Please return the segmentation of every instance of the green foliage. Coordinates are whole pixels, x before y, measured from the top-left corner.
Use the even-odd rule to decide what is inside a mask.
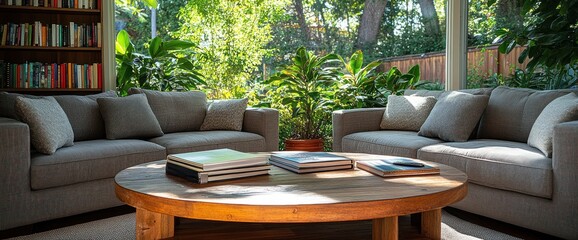
[[[270,24],[278,21],[277,19],[283,14],[282,7],[287,4],[285,0],[268,1],[260,0],[191,0],[180,10],[179,17],[182,26],[179,31],[175,33],[175,37],[197,43],[199,47],[199,60],[204,68],[200,71],[207,79],[206,92],[210,98],[235,98],[245,96],[248,89],[246,83],[253,78],[253,73],[257,71],[264,56],[271,52],[265,47],[271,39],[271,29]]]
[[[270,85],[273,90],[269,93],[272,101],[270,105],[282,111],[282,128],[287,128],[292,134],[291,138],[300,139],[309,139],[324,138],[323,129],[331,120],[332,102],[334,92],[332,88],[336,83],[338,76],[338,68],[328,65],[339,61],[339,57],[334,54],[328,54],[320,57],[308,51],[303,46],[297,49],[295,56],[291,60],[291,64],[284,66],[280,72],[270,78],[266,83]]]
[[[376,81],[377,88],[384,92],[388,95],[403,95],[406,89],[414,89],[426,83],[420,81],[420,70],[419,65],[414,65],[416,66],[411,67],[406,74],[402,73],[397,67],[393,67],[387,72],[383,74],[380,74]]]
[[[532,70],[540,64],[548,68],[556,68],[560,71],[564,71],[570,65],[572,66],[578,64],[578,1],[574,0],[525,0],[522,12],[525,15],[533,15],[532,21],[526,24],[525,28],[518,31],[514,29],[500,29],[497,33],[503,41],[498,50],[503,53],[508,53],[517,45],[528,46],[520,55],[518,60],[521,64],[526,58],[529,58],[528,68]]]
[[[375,70],[383,63],[379,60],[376,60],[363,67],[363,55],[362,51],[358,50],[350,57],[348,63],[341,57],[339,57],[345,69],[345,74],[341,77],[339,89],[337,93],[336,103],[343,108],[356,108],[380,106],[382,105],[383,99],[379,98],[376,86],[375,81],[379,74]]]
[[[116,41],[117,83],[117,90],[120,95],[126,95],[129,88],[134,87],[164,91],[196,89],[205,83],[201,74],[197,72],[198,68],[195,61],[195,54],[192,50],[195,46],[192,42],[176,40],[164,41],[158,37],[149,41],[148,54],[137,53],[128,33],[123,30],[118,33]]]

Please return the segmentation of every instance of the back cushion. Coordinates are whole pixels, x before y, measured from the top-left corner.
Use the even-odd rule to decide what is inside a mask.
[[[497,139],[521,142],[527,142],[530,131],[535,121],[545,107],[553,100],[570,92],[570,90],[554,90],[540,91],[520,88],[498,87],[492,91],[488,105],[480,122],[478,133],[478,138]]]
[[[82,96],[68,95],[54,96],[54,97],[66,114],[74,132],[74,137],[75,141],[91,140],[96,139],[102,139],[106,138],[103,119],[99,110],[99,106],[95,99],[106,97],[117,97],[115,91],[110,91],[92,95]]]
[[[203,123],[207,109],[207,102],[205,93],[198,91],[176,92],[165,92],[143,89],[131,88],[128,93],[131,94],[143,93],[146,95],[148,102],[164,133],[191,131],[198,131]]]
[[[38,96],[15,93],[4,92],[0,92],[0,117],[5,117],[14,119],[18,119],[15,108],[16,98],[19,96],[36,99],[41,98]]]

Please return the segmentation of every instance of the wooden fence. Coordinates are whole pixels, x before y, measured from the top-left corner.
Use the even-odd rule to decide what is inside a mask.
[[[476,74],[482,77],[487,77],[495,73],[507,76],[512,74],[517,67],[523,69],[527,66],[528,59],[522,64],[518,64],[518,57],[525,47],[517,47],[508,54],[502,54],[498,52],[498,46],[491,46],[483,48],[469,48],[467,55],[467,70],[468,76]],[[420,66],[421,80],[436,81],[441,83],[445,83],[445,52],[438,52],[436,53],[429,53],[396,57],[385,59],[382,68],[385,72],[394,66],[404,73],[408,71],[413,66],[417,64]]]

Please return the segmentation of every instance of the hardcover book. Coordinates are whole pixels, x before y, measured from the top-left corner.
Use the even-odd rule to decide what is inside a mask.
[[[271,155],[270,159],[271,163],[279,163],[300,169],[301,168],[322,167],[342,165],[350,165],[353,163],[349,158],[330,153],[322,152],[289,152],[287,153],[278,153]]]
[[[223,169],[227,169],[251,166],[266,165],[267,163],[267,155],[247,153],[237,151],[230,149],[217,149],[213,150],[175,154],[169,154],[166,159],[178,162],[201,169],[204,171],[210,171]]]
[[[393,158],[389,159],[384,159],[361,161],[356,161],[356,167],[376,175],[383,177],[407,176],[420,175],[440,174],[440,171],[438,168],[424,164],[420,162],[407,158]],[[412,164],[416,164],[416,166],[409,166]]]
[[[214,174],[218,171],[210,172],[199,172],[195,171],[183,166],[167,162],[166,169],[166,174],[172,175],[183,178],[196,183],[202,184],[210,182],[224,180],[242,178],[256,176],[265,175],[269,174],[269,170],[270,166],[266,165],[258,167],[239,168],[239,170],[243,169],[243,172],[235,172],[223,174]]]
[[[339,165],[331,166],[316,167],[302,168],[298,168],[294,166],[288,165],[283,164],[283,163],[271,161],[271,164],[278,167],[297,173],[302,174],[300,173],[305,173],[320,172],[327,171],[342,170],[354,168],[352,164]]]

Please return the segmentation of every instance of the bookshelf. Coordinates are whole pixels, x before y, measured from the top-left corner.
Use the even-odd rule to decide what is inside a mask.
[[[112,88],[105,80],[110,71],[103,62],[107,62],[105,48],[108,44],[103,22],[111,22],[103,19],[102,0],[24,0],[18,1],[0,0],[0,91],[16,92],[37,95],[75,94],[80,95],[97,93]],[[38,3],[40,6],[32,6]],[[65,4],[64,6],[53,4]]]

